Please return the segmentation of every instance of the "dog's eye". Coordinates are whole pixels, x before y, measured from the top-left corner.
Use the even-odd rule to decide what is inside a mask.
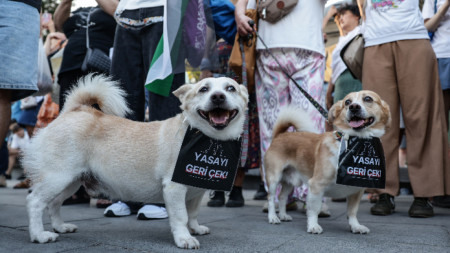
[[[203,87],[198,91],[202,93],[203,93],[208,91],[208,87]]]
[[[345,101],[345,105],[347,106],[351,104],[353,102],[349,99]]]
[[[364,100],[363,98],[364,102],[370,102],[368,103],[373,102],[373,100],[370,96],[366,96],[365,98],[364,96]]]
[[[226,87],[226,91],[232,92],[236,91],[235,87],[230,85]]]

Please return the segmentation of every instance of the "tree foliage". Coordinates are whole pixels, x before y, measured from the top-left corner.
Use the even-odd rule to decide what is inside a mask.
[[[43,13],[47,12],[48,13],[52,13],[52,15],[59,4],[61,0],[42,0],[42,11]]]

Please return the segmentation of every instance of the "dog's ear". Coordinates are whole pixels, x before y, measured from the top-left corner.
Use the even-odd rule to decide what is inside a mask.
[[[383,114],[381,118],[381,123],[382,121],[385,125],[385,129],[389,129],[391,124],[391,117],[390,108],[388,104],[385,101],[381,100],[381,109]]]
[[[195,86],[191,84],[185,84],[183,85],[176,90],[172,93],[181,101],[183,101],[184,96]]]
[[[239,87],[241,95],[245,97],[247,102],[248,102],[249,98],[249,96],[247,87],[241,84],[240,83]]]
[[[336,118],[340,113],[342,109],[342,100],[337,102],[330,108],[330,109],[328,113],[328,120],[330,124],[334,124],[333,123]]]

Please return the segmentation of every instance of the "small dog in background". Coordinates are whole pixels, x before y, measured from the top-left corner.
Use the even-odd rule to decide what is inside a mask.
[[[83,184],[90,195],[95,196],[102,194],[112,199],[149,203],[164,202],[167,208],[172,233],[176,245],[181,248],[199,248],[200,244],[191,234],[203,235],[210,233],[209,228],[198,224],[197,218],[200,205],[205,190],[177,183],[171,181],[181,146],[188,127],[196,128],[212,139],[229,140],[238,139],[242,133],[248,101],[248,93],[245,87],[228,78],[207,78],[196,84],[185,84],[173,93],[181,100],[182,113],[166,120],[147,123],[137,122],[122,118],[129,110],[124,99],[124,92],[111,80],[100,75],[96,76],[88,75],[68,95],[65,107],[59,117],[35,135],[25,152],[23,163],[34,186],[33,191],[27,196],[27,206],[29,218],[29,230],[31,241],[41,243],[54,242],[60,233],[69,233],[77,231],[77,225],[62,222],[60,211],[60,207],[64,200],[75,192]],[[45,231],[42,219],[43,213],[47,207],[50,216],[52,228],[56,232]]]
[[[333,132],[317,134],[306,113],[299,108],[289,107],[282,111],[274,127],[272,143],[264,156],[266,181],[268,188],[268,219],[270,224],[277,224],[281,221],[289,221],[293,218],[286,214],[286,205],[287,197],[294,187],[304,183],[308,184],[307,209],[307,232],[317,234],[323,233],[323,229],[318,223],[318,215],[321,209],[323,196],[335,198],[347,197],[347,212],[350,228],[353,233],[369,233],[369,229],[359,223],[356,216],[361,198],[364,192],[364,188],[336,184],[337,167],[339,156],[339,150],[340,142]],[[363,90],[364,91],[350,93],[342,100],[333,105],[329,112],[329,122],[333,124],[335,128],[345,136],[356,136],[362,138],[381,137],[390,124],[391,118],[388,105],[374,92]],[[279,217],[275,211],[275,197],[277,184],[281,184],[282,188],[279,198]],[[297,132],[286,132],[291,125],[295,128]]]

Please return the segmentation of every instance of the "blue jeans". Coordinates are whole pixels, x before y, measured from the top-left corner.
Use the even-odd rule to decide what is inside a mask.
[[[30,95],[39,89],[37,87],[38,71],[37,63],[38,51],[38,42],[40,30],[40,21],[39,14],[34,7],[21,2],[11,1],[0,1],[0,57],[0,89],[8,89],[13,90],[12,95],[12,102]]]

